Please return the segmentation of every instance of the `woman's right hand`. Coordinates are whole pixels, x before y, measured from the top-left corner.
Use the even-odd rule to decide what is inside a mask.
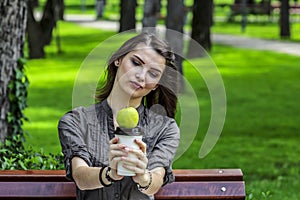
[[[117,166],[118,162],[123,158],[121,157],[127,157],[128,155],[128,151],[126,150],[126,146],[123,144],[118,144],[119,138],[117,137],[115,137],[111,140],[110,141],[109,160],[109,165],[111,169],[110,177],[115,180],[120,180],[124,177],[117,174]]]

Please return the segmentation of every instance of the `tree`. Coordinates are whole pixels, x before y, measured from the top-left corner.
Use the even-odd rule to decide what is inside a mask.
[[[40,21],[35,20],[34,10],[37,5],[38,7],[38,0],[28,0],[28,15],[27,26],[28,40],[29,54],[29,58],[41,58],[45,57],[44,46],[49,45],[52,39],[52,34],[53,30],[56,26],[57,20],[63,19],[64,7],[64,0],[47,0],[46,5],[45,3],[43,14]]]
[[[119,19],[120,27],[119,32],[127,31],[130,30],[130,31],[135,30],[136,26],[136,11],[137,1],[135,0],[121,0],[120,3],[120,21]]]
[[[9,118],[8,114],[12,112],[11,111],[13,107],[11,103],[13,97],[12,92],[16,85],[15,85],[13,80],[16,80],[20,74],[22,67],[22,62],[19,61],[23,58],[23,50],[25,38],[26,23],[27,17],[26,18],[27,10],[26,1],[14,0],[2,0],[0,3],[0,54],[0,106],[0,140],[3,141],[7,136],[16,127],[11,127],[9,122]],[[23,117],[21,116],[13,116],[16,117]],[[22,87],[21,85],[18,86]]]
[[[176,60],[179,72],[182,74],[183,73],[182,66],[183,43],[183,29],[185,17],[185,9],[183,0],[168,0],[167,6],[166,27],[167,28],[166,33],[166,39],[170,44],[170,45],[174,50],[177,55],[176,56]]]
[[[165,37],[168,42],[174,51],[176,55],[175,54],[176,66],[178,67],[178,71],[183,74],[182,64],[183,60],[182,56],[183,54],[183,46],[184,48],[183,39],[183,28],[185,20],[186,12],[183,0],[167,0],[167,15],[165,20],[166,30]],[[157,31],[155,29],[157,22],[157,18],[160,14],[161,4],[160,0],[145,0],[144,6],[143,27],[143,31],[153,32]],[[182,90],[184,86],[182,76],[180,76],[180,85]]]
[[[280,37],[283,38],[290,38],[290,29],[289,12],[289,0],[281,0],[280,17]]]
[[[200,44],[205,50],[210,51],[212,46],[210,35],[210,29],[213,23],[213,0],[194,0],[193,10],[192,29],[191,38]],[[196,43],[191,42],[189,45],[188,50],[188,57],[192,58],[195,57],[204,56],[202,52],[198,52],[193,50],[196,48],[192,45]]]
[[[155,28],[157,24],[157,20],[160,14],[161,6],[161,4],[160,0],[146,0],[144,1],[143,16],[142,24],[143,26],[143,31],[147,31],[154,32],[156,31]]]

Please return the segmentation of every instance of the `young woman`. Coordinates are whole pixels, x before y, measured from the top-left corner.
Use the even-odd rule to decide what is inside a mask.
[[[167,44],[157,36],[146,33],[142,33],[125,42],[112,56],[108,63],[106,82],[103,87],[99,88],[96,93],[97,103],[87,108],[82,107],[76,108],[63,116],[60,121],[58,127],[62,150],[65,157],[66,176],[75,181],[77,188],[77,199],[117,199],[144,200],[153,199],[154,194],[164,185],[173,181],[172,163],[180,138],[179,129],[174,119],[177,100],[177,72],[174,63],[174,55]],[[135,140],[140,150],[135,150],[118,143],[118,138],[114,136],[114,131],[118,125],[115,119],[118,111],[128,105],[136,108],[140,117],[138,126],[142,128],[144,135],[142,140]],[[118,161],[125,161],[131,165],[123,164],[124,167],[136,173],[134,177],[120,176],[117,172],[117,165]],[[136,153],[136,158],[127,157],[128,153]],[[152,107],[161,108],[153,111]],[[156,112],[161,110],[165,112]]]

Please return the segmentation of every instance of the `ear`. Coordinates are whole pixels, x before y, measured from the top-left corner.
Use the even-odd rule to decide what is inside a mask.
[[[118,66],[120,65],[120,61],[119,60],[115,60],[114,62],[115,66],[119,67]]]

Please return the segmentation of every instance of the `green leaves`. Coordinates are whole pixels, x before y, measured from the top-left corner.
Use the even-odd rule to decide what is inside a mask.
[[[25,69],[26,59],[22,58],[21,58],[19,59],[18,60],[18,66],[15,70],[14,72],[15,74],[13,79],[11,79],[8,85],[8,89],[9,93],[8,95],[10,103],[10,109],[8,113],[7,114],[7,120],[9,127],[9,137],[20,135],[25,141],[24,132],[22,128],[23,122],[23,120],[29,120],[23,115],[23,111],[27,106],[27,93],[29,85],[29,81],[25,73]]]
[[[27,61],[25,58],[19,58],[17,62],[18,62],[19,65],[24,66],[26,65]]]
[[[8,136],[5,140],[4,143],[0,143],[0,168],[3,170],[10,170],[21,169],[25,170],[30,169],[63,169],[63,155],[61,154],[56,155],[52,154],[45,154],[43,150],[37,151],[33,150],[31,147],[25,149],[23,144],[25,140],[25,133],[22,128],[23,120],[29,120],[24,116],[23,111],[27,106],[27,93],[29,85],[29,81],[25,73],[24,65],[26,64],[26,60],[23,58],[18,59],[18,66],[14,72],[15,74],[13,79],[9,82],[8,87],[8,96],[10,105],[10,109],[6,117],[8,124]]]
[[[56,155],[52,154],[45,154],[42,148],[38,151],[36,151],[31,148],[25,149],[23,145],[21,135],[15,136],[10,139],[6,139],[4,143],[0,143],[0,166],[1,170],[14,170],[19,169],[23,170],[32,169],[41,169],[39,170],[48,169],[53,170],[60,169],[64,169],[63,160],[63,156],[61,153]]]

